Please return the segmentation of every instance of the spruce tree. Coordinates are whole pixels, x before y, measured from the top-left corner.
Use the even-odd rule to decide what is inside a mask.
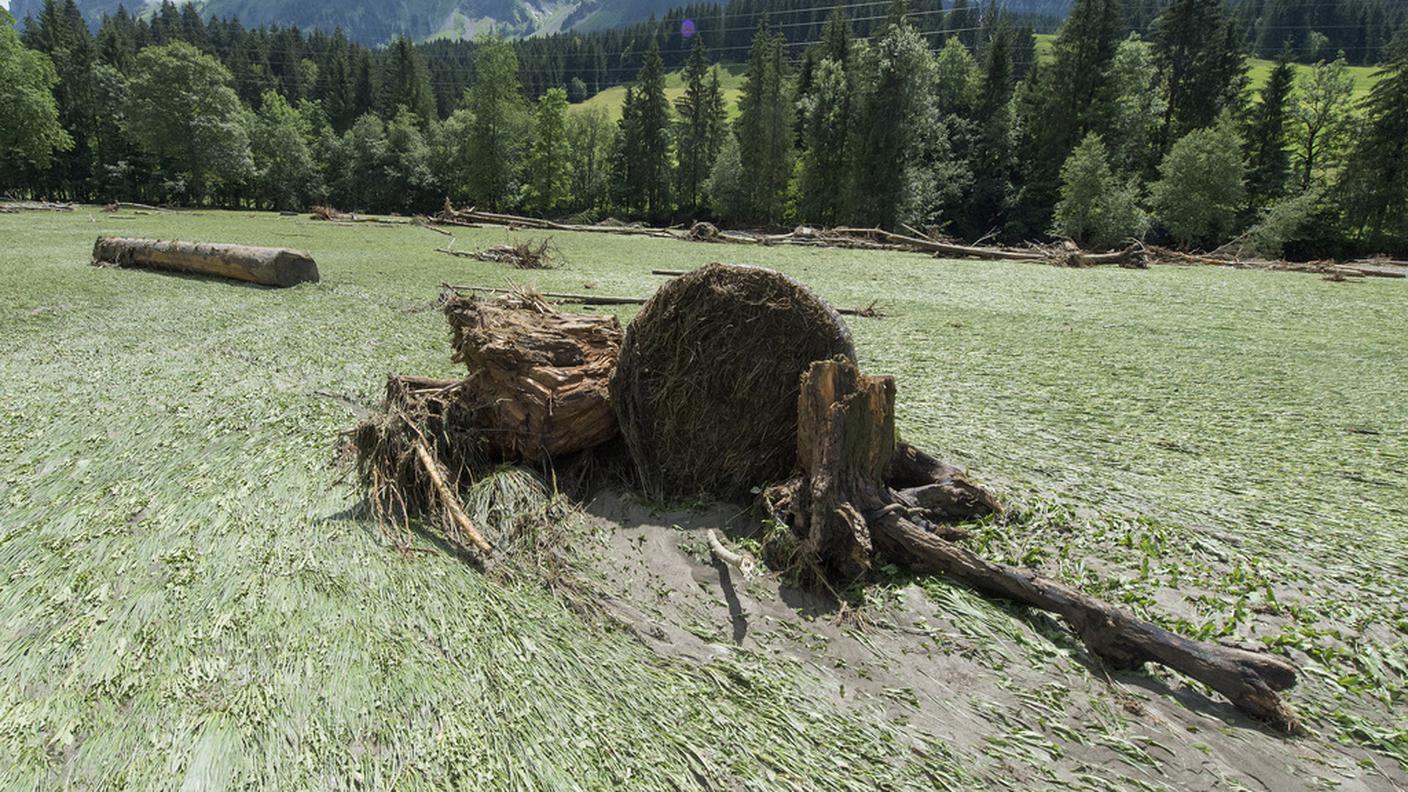
[[[534,116],[533,140],[528,160],[528,206],[541,215],[549,215],[566,202],[569,188],[568,158],[566,127],[567,99],[565,89],[552,87],[539,98]]]
[[[632,159],[643,208],[649,218],[656,220],[664,219],[670,212],[671,162],[671,122],[669,106],[664,91],[665,74],[658,44],[652,43],[637,79],[634,119],[634,143],[636,147],[628,152]]]
[[[1173,0],[1156,19],[1153,26],[1153,46],[1165,94],[1165,134],[1167,140],[1177,139],[1189,131],[1213,125],[1224,109],[1237,106],[1246,82],[1244,57],[1239,32],[1234,21],[1226,12],[1225,0]]]
[[[1294,69],[1291,59],[1291,52],[1286,50],[1271,73],[1260,94],[1260,102],[1253,112],[1245,134],[1248,165],[1247,189],[1249,199],[1254,207],[1259,208],[1266,206],[1282,194],[1289,171],[1290,158],[1287,148],[1287,125],[1291,95],[1294,85]]]
[[[764,19],[754,36],[749,58],[748,69],[739,103],[740,114],[735,130],[738,142],[741,167],[748,176],[746,208],[739,214],[759,222],[774,223],[782,220],[784,204],[792,169],[793,141],[792,104],[784,73],[783,37],[769,33]]]
[[[1408,248],[1408,24],[1394,38],[1387,51],[1387,59],[1377,73],[1378,80],[1365,104],[1366,123],[1344,172],[1343,185],[1348,221],[1378,250],[1392,237],[1396,238],[1397,250]]]
[[[518,61],[513,47],[502,38],[486,38],[479,43],[474,52],[474,80],[465,94],[464,105],[473,115],[471,130],[471,150],[474,154],[468,174],[467,190],[477,203],[496,208],[506,207],[516,191],[516,181],[528,124],[527,107],[518,82]]]
[[[814,68],[811,89],[800,101],[803,146],[799,187],[801,216],[807,221],[829,226],[839,223],[847,201],[850,146],[850,94],[848,77],[842,65],[829,57],[824,57]]]
[[[716,71],[709,69],[702,43],[697,38],[684,71],[685,92],[674,104],[679,119],[677,132],[678,194],[681,206],[693,210],[697,209],[702,198],[702,190],[722,142],[722,132],[725,121],[722,93]]]
[[[1019,122],[1020,136],[1017,206],[1019,212],[1012,225],[1013,234],[1029,239],[1046,231],[1060,188],[1059,169],[1079,141],[1090,131],[1103,133],[1110,125],[1113,116],[1110,71],[1125,25],[1123,0],[1077,0],[1053,42],[1050,65],[1029,73]]]
[[[398,36],[389,48],[384,59],[378,86],[377,109],[384,118],[391,118],[397,115],[400,107],[405,107],[426,123],[436,118],[436,107],[433,94],[430,88],[428,71],[424,59],[408,39]]]
[[[916,142],[931,119],[924,112],[932,108],[931,100],[933,65],[928,49],[911,24],[902,22],[890,25],[873,47],[868,49],[858,79],[862,86],[857,95],[854,131],[856,145],[854,163],[857,218],[859,222],[884,228],[894,228],[907,219],[906,214],[917,191],[911,188],[918,149]]]
[[[47,182],[52,193],[74,199],[85,199],[90,194],[88,181],[93,169],[94,130],[96,125],[93,81],[96,52],[93,40],[74,0],[45,0],[37,25],[26,34],[33,48],[48,55],[55,67],[59,80],[54,89],[60,120],[75,145],[54,157]]]
[[[1013,94],[1011,52],[1012,31],[1005,21],[1000,20],[994,27],[991,40],[984,45],[986,67],[976,114],[979,125],[979,133],[972,159],[973,185],[968,206],[967,233],[972,236],[1003,227],[1011,189],[1012,151],[1010,138],[1012,121],[1011,100]]]

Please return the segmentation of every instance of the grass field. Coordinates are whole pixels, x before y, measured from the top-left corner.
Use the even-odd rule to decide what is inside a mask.
[[[496,788],[748,788],[1391,789],[1408,784],[1408,527],[1408,350],[1402,282],[1328,283],[1314,276],[1198,268],[1064,270],[1029,264],[958,262],[882,252],[736,247],[597,235],[556,234],[565,266],[530,274],[435,254],[445,239],[415,226],[340,226],[266,214],[184,212],[122,218],[84,210],[0,216],[0,782],[0,788]],[[354,420],[341,398],[372,405],[388,372],[453,376],[443,319],[425,308],[442,280],[645,295],[659,282],[651,268],[687,268],[718,259],[766,264],[798,276],[840,306],[882,301],[889,318],[851,321],[864,369],[899,376],[900,429],[907,439],[966,466],[1012,507],[1009,517],[976,527],[987,555],[1030,564],[1192,635],[1269,646],[1302,664],[1303,682],[1288,697],[1305,719],[1305,737],[1275,737],[1165,672],[1107,674],[1048,623],[937,581],[919,581],[923,597],[955,624],[930,650],[970,662],[969,676],[931,681],[954,698],[910,708],[911,690],[839,709],[816,695],[816,671],[782,653],[745,649],[704,665],[659,657],[623,631],[581,618],[536,584],[489,579],[428,542],[413,556],[396,553],[357,509],[358,494],[334,460],[335,434]],[[281,291],[86,263],[98,233],[297,246],[317,256],[323,282]],[[457,229],[458,249],[507,240],[512,231]],[[880,648],[895,635],[874,625],[855,634]]]

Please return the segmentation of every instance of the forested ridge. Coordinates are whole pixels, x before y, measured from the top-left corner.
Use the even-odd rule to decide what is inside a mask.
[[[599,33],[420,45],[399,38],[383,49],[369,50],[339,34],[284,28],[245,29],[237,20],[206,20],[191,6],[162,5],[148,20],[117,10],[92,34],[72,0],[50,1],[19,33],[7,14],[0,35],[0,183],[13,194],[79,200],[131,200],[290,209],[326,202],[347,210],[418,212],[451,202],[545,214],[776,226],[800,223],[934,229],[957,237],[1029,240],[1059,235],[1096,248],[1147,237],[1197,249],[1233,243],[1259,255],[1315,258],[1408,248],[1408,43],[1402,7],[1374,0],[1270,0],[1229,5],[1223,0],[1077,0],[1065,20],[1009,13],[996,4],[875,2],[813,8],[752,0],[678,8],[663,19]],[[622,81],[630,84],[620,122],[569,104]],[[745,63],[743,94],[731,122],[713,63]],[[1248,87],[1245,59],[1276,41],[1277,68],[1256,92]],[[1355,102],[1349,63],[1378,61],[1381,75],[1366,101]],[[686,91],[672,102],[664,95],[665,72],[681,67]],[[1056,29],[1049,53],[1038,59],[1034,32]]]

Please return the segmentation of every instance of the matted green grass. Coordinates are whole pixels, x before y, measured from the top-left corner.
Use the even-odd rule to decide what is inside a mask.
[[[372,404],[389,372],[453,376],[443,318],[426,307],[442,280],[644,296],[660,281],[648,271],[722,260],[767,264],[799,277],[840,306],[881,301],[890,318],[851,321],[864,369],[899,376],[900,428],[908,440],[968,466],[1015,508],[1011,518],[978,528],[985,553],[1035,565],[1192,634],[1272,645],[1304,664],[1303,684],[1289,695],[1311,732],[1284,748],[1322,758],[1306,785],[1365,774],[1371,786],[1408,764],[1408,615],[1404,603],[1408,502],[1408,288],[1399,282],[1328,283],[1312,276],[1203,268],[1065,270],[1020,263],[947,262],[910,254],[714,245],[584,234],[553,235],[567,262],[558,270],[524,272],[435,254],[445,239],[419,227],[341,226],[262,214],[182,212],[123,219],[89,211],[0,215],[0,710],[0,787],[527,788],[963,788],[988,784],[1175,787],[1155,747],[1124,738],[1118,711],[1076,735],[1047,716],[1081,678],[1106,691],[1100,674],[1077,666],[1011,713],[1011,734],[982,751],[950,748],[947,737],[861,707],[840,714],[810,691],[807,670],[785,659],[745,651],[703,667],[658,657],[621,631],[584,621],[539,587],[494,582],[432,544],[409,558],[394,551],[356,510],[358,495],[333,461],[334,434],[353,420],[336,395]],[[298,246],[317,257],[324,280],[287,291],[86,264],[98,233]],[[1067,652],[993,604],[936,581],[929,595],[973,627],[956,645],[1042,665]],[[1057,779],[1048,769],[1061,746],[1089,741],[1126,758]],[[459,249],[520,238],[503,229],[457,230]]]

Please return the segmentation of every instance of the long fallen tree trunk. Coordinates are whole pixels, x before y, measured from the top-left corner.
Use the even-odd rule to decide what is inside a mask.
[[[624,296],[594,295],[575,293],[541,292],[540,296],[556,302],[562,302],[586,305],[643,305],[649,298]],[[442,283],[441,287],[458,292],[479,292],[495,294],[516,294],[518,290],[496,287],[488,287]],[[881,318],[886,314],[874,304],[863,308],[835,308],[837,314],[870,318]],[[674,271],[656,270],[652,274],[664,274],[683,275],[687,271]],[[476,257],[472,254],[453,253],[452,255],[465,255]],[[438,248],[437,252],[450,252]]]
[[[319,274],[316,263],[308,254],[291,249],[169,240],[158,240],[111,237],[99,237],[94,246],[92,263],[96,266],[141,267],[222,277],[271,286],[286,287],[305,282],[318,282]]]
[[[981,495],[951,489],[925,493],[924,478],[943,479],[946,467],[897,443],[894,426],[894,379],[864,376],[847,360],[814,362],[802,380],[798,406],[798,474],[793,480],[765,491],[764,499],[776,517],[790,527],[816,562],[843,580],[854,579],[870,570],[875,552],[915,568],[938,572],[980,591],[1057,614],[1066,620],[1091,653],[1124,670],[1157,661],[1213,688],[1243,710],[1289,731],[1295,727],[1296,716],[1276,695],[1296,684],[1296,666],[1278,657],[1185,638],[1108,603],[1027,569],[989,561],[950,540],[934,521],[966,511],[978,515],[989,505]]]

